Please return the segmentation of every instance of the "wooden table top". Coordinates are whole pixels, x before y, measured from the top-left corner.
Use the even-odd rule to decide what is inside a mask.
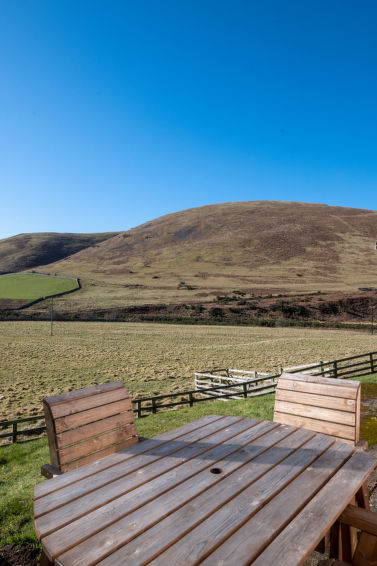
[[[271,422],[235,417],[207,416],[176,429],[139,443],[95,462],[41,483],[35,487],[34,502],[35,529],[47,557],[58,565],[79,566],[99,564],[103,566],[152,564],[157,565],[242,565],[265,566],[272,565],[297,566],[302,564],[362,485],[377,463],[372,456],[351,446],[321,434]]]

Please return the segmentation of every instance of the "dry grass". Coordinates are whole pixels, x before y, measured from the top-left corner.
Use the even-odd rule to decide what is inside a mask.
[[[0,396],[5,395],[0,401],[1,418],[26,416],[41,413],[41,399],[47,395],[109,381],[120,380],[127,386],[133,397],[175,392],[191,388],[193,384],[193,371],[216,367],[231,367],[256,370],[276,370],[281,365],[292,365],[336,358],[376,350],[376,338],[368,334],[357,332],[280,328],[232,327],[212,326],[190,326],[130,323],[71,323],[63,322],[54,324],[54,336],[50,338],[50,325],[43,322],[1,322],[0,327]]]

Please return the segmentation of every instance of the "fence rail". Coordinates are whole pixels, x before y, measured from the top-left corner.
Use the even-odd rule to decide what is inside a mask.
[[[223,398],[218,392],[218,387],[225,386],[229,386],[229,397],[233,399],[240,399],[245,397],[245,389],[247,392],[247,397],[252,397],[274,392],[276,385],[276,380],[280,374],[275,374],[262,372],[230,369],[224,370],[212,370],[212,372],[195,372],[194,377],[195,390],[200,394],[206,392],[213,397],[219,399]]]
[[[361,377],[377,372],[377,351],[374,352],[342,358],[328,362],[321,362],[311,366],[309,373],[324,377],[341,378]],[[285,371],[292,373],[300,372],[300,369],[294,368],[285,368]],[[347,363],[351,361],[353,363]]]
[[[158,410],[187,405],[191,407],[196,403],[221,399],[234,398],[234,391],[235,383],[221,384],[182,392],[137,399],[132,401],[134,414],[138,419],[150,414],[155,414]],[[377,351],[317,364],[308,364],[312,374],[342,379],[365,376],[377,372]],[[44,415],[39,415],[7,421],[0,421],[0,447],[3,439],[11,439],[7,444],[17,442],[19,437],[24,440],[31,437],[36,438],[45,432]],[[264,395],[272,393],[277,383],[263,383],[269,380],[276,380],[280,374],[269,374],[236,384],[238,388],[237,394],[239,398],[247,398],[256,395]],[[225,373],[224,377],[229,376],[229,372],[237,373],[237,370],[220,368],[211,371]],[[296,373],[302,371],[303,366],[296,366],[292,368],[284,368],[291,373]],[[39,421],[39,426],[31,428],[23,428],[21,423],[31,423]],[[238,370],[240,374],[250,375],[255,373],[253,372]],[[262,374],[258,371],[257,376]]]

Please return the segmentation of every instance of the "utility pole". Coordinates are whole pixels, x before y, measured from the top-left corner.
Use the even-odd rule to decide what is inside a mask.
[[[374,305],[369,307],[371,311],[371,333],[373,336],[374,330],[374,311],[377,305]]]
[[[51,321],[50,326],[50,336],[53,336],[53,297],[51,297],[51,308],[50,317]]]

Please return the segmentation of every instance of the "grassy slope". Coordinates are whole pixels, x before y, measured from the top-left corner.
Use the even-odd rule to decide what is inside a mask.
[[[51,295],[65,292],[77,288],[76,282],[70,279],[57,278],[34,274],[8,274],[0,276],[0,299],[17,299],[34,300],[38,298]]]
[[[22,234],[6,239],[0,240],[0,273],[16,272],[57,261],[90,246],[96,245],[110,237],[115,236],[117,232],[112,233],[88,234],[70,234],[44,233]]]
[[[165,303],[200,302],[212,299],[218,294],[238,289],[260,293],[290,291],[298,292],[336,290],[351,291],[375,285],[375,271],[377,256],[374,246],[377,234],[377,212],[314,204],[275,202],[246,202],[214,205],[184,211],[162,217],[123,233],[47,267],[47,270],[65,274],[79,274],[84,281],[84,290],[70,301],[62,301],[61,309],[72,307],[90,308],[93,304],[109,307],[147,303]],[[182,280],[194,289],[178,288]]]
[[[41,414],[41,399],[47,395],[108,381],[121,380],[135,397],[176,392],[192,388],[194,371],[222,367],[257,370],[277,370],[281,365],[289,366],[342,357],[377,350],[375,336],[360,332],[303,329],[174,325],[127,323],[54,323],[54,336],[50,336],[50,323],[2,322],[0,326],[0,381],[1,387],[0,412],[5,418]]]

